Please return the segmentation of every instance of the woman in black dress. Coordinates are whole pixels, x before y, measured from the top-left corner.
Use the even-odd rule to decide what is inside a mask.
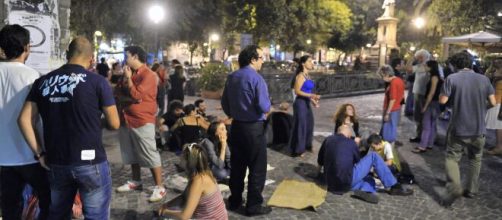
[[[171,88],[169,92],[168,99],[171,100],[178,100],[182,102],[183,104],[184,98],[184,86],[186,79],[185,79],[183,71],[184,71],[182,66],[181,65],[177,65],[174,70],[174,74],[170,77]]]

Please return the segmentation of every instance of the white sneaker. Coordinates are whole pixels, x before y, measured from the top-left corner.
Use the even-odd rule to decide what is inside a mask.
[[[117,192],[129,192],[135,190],[142,190],[142,186],[141,182],[133,181],[128,181],[123,185],[121,186],[116,189]]]
[[[166,195],[166,189],[164,187],[156,186],[155,187],[152,194],[149,199],[150,202],[158,202],[162,200]]]

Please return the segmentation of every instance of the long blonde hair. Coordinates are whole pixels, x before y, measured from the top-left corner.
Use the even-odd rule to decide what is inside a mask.
[[[211,170],[209,166],[209,162],[207,154],[203,148],[199,144],[195,143],[184,144],[183,150],[182,159],[185,164],[185,168],[189,179],[191,179],[196,176],[201,175],[208,175],[211,179],[215,180]]]

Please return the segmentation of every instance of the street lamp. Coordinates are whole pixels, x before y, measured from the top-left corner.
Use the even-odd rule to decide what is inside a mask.
[[[160,6],[158,5],[154,5],[150,7],[148,11],[148,15],[151,21],[156,25],[162,21],[164,19],[165,13],[164,9]],[[155,28],[155,42],[154,40],[155,46],[155,55],[157,58],[158,54],[160,45],[158,37],[158,31],[159,27],[157,26]]]
[[[220,37],[217,33],[212,33],[211,35],[210,33],[208,44],[208,52],[210,61],[213,61],[214,60],[214,56],[212,47],[211,43],[214,42],[215,42],[219,41]]]
[[[97,61],[99,59],[98,54],[99,56],[99,49],[98,36],[100,39],[103,35],[104,34],[100,31],[99,30],[95,31],[93,35],[94,39],[94,56]]]
[[[312,40],[311,39],[307,39],[306,42],[309,46],[312,42]]]
[[[157,5],[156,5],[149,7],[148,15],[151,20],[156,24],[157,24],[164,19],[165,14],[164,10],[161,6]]]
[[[502,17],[502,11],[499,11],[497,14],[498,17]]]
[[[425,26],[425,21],[422,17],[418,17],[414,19],[413,20],[413,24],[414,24],[416,28],[420,29]]]

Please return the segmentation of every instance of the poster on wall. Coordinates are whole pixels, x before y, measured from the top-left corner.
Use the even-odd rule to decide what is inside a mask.
[[[18,24],[29,30],[30,34],[30,38],[31,52],[26,64],[43,74],[45,74],[57,68],[62,64],[59,47],[60,43],[60,29],[58,17],[58,4],[57,0],[46,0],[40,3],[35,4],[17,0],[5,0],[8,11],[8,15],[7,19],[9,24]]]

